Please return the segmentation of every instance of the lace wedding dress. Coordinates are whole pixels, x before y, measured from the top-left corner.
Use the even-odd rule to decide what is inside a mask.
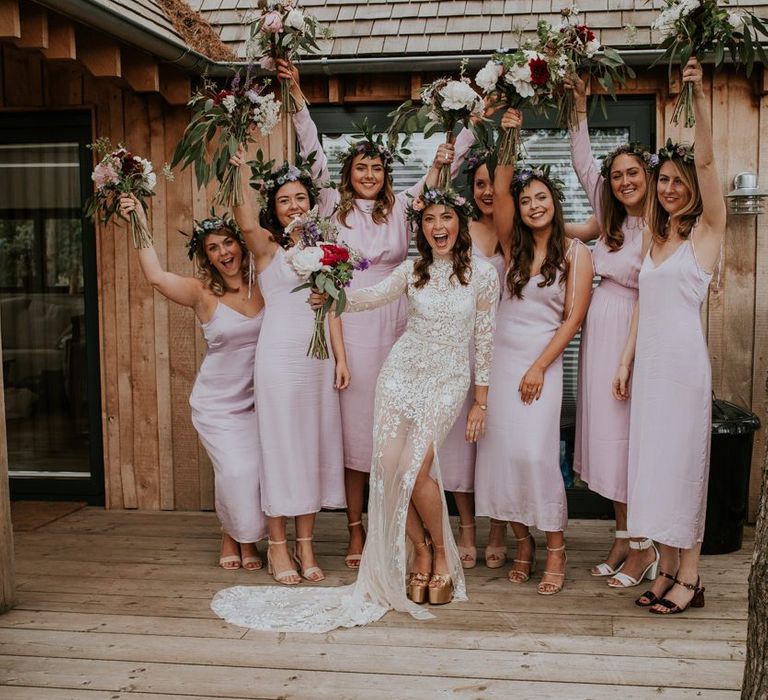
[[[414,287],[413,260],[406,260],[376,286],[349,292],[347,311],[363,311],[387,304],[406,293],[408,301],[408,323],[406,331],[394,345],[378,376],[375,403],[374,443],[368,511],[368,534],[356,583],[340,587],[237,586],[217,592],[212,602],[212,611],[232,624],[263,630],[325,632],[335,628],[362,625],[378,620],[390,609],[406,612],[421,620],[433,617],[428,611],[407,599],[405,581],[412,552],[406,536],[406,520],[416,475],[430,446],[436,448],[431,474],[443,492],[436,447],[443,441],[460,411],[470,383],[469,343],[474,331],[475,352],[475,383],[487,386],[492,354],[494,324],[499,288],[497,271],[488,263],[474,257],[470,283],[464,287],[452,278],[452,263],[438,258],[430,267],[430,280],[421,288]],[[445,500],[443,495],[443,535],[450,572],[455,586],[454,600],[466,600],[466,588],[460,559],[450,527]]]

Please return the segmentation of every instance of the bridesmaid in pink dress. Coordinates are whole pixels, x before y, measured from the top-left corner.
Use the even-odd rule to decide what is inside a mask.
[[[604,562],[590,569],[593,576],[615,576],[608,584],[617,587],[636,585],[646,576],[653,578],[658,557],[651,540],[629,541],[627,530],[627,472],[630,404],[616,401],[609,388],[628,336],[637,294],[638,278],[642,256],[644,218],[648,178],[647,170],[650,153],[640,144],[621,144],[604,158],[602,168],[598,167],[592,155],[587,122],[587,101],[584,82],[577,79],[573,87],[580,121],[577,129],[570,132],[572,163],[600,226],[596,242],[592,252],[595,272],[602,280],[594,292],[582,332],[579,362],[574,469],[592,490],[613,501],[616,523],[615,540]]]
[[[198,271],[198,277],[185,277],[163,270],[153,246],[137,250],[139,263],[146,278],[159,293],[174,302],[193,309],[202,328],[208,349],[197,376],[190,399],[193,423],[213,465],[215,482],[215,507],[222,529],[222,542],[219,565],[226,569],[260,569],[263,565],[254,544],[266,536],[266,520],[261,505],[259,476],[258,435],[254,429],[255,415],[252,366],[263,315],[264,302],[258,285],[248,283],[248,252],[230,224],[221,218],[211,218],[198,223],[190,240],[189,251]],[[123,195],[120,200],[120,213],[126,218],[132,210],[144,219],[143,211],[132,196]]]
[[[459,533],[457,542],[463,568],[473,568],[476,564],[474,484],[475,476],[476,442],[468,440],[466,427],[469,412],[475,401],[473,384],[469,390],[460,414],[438,452],[441,466],[444,488],[452,493],[459,513]],[[500,285],[504,274],[504,260],[493,223],[493,184],[485,163],[487,151],[471,152],[466,162],[466,173],[477,218],[470,222],[469,231],[472,242],[472,255],[491,263],[498,273]],[[485,553],[486,564],[493,569],[503,565],[504,540],[494,546],[489,543]],[[505,534],[506,523],[491,521],[491,532],[497,539]],[[473,341],[470,346],[470,366],[474,368]]]
[[[696,148],[670,143],[658,152],[658,161],[650,185],[653,195],[648,209],[648,226],[653,239],[639,276],[639,297],[631,334],[614,383],[614,394],[625,400],[628,396],[628,378],[634,357],[629,447],[628,502],[628,528],[631,536],[649,536],[660,544],[660,568],[669,573],[656,579],[650,589],[635,602],[659,614],[672,614],[705,604],[698,568],[700,551],[704,531],[711,433],[711,367],[700,315],[714,269],[721,255],[726,221],[726,210],[713,149],[708,97],[703,90],[701,65],[692,58],[684,68],[682,81],[693,85]]]
[[[342,469],[343,465],[338,391],[350,383],[339,318],[329,317],[329,329],[335,364],[305,356],[314,325],[314,315],[306,302],[306,295],[291,293],[302,282],[286,260],[285,249],[296,243],[283,229],[294,217],[308,211],[313,203],[313,186],[310,174],[286,163],[272,174],[265,207],[258,220],[248,204],[233,209],[235,216],[252,254],[266,306],[263,323],[255,357],[255,387],[259,438],[261,446],[262,506],[268,518],[269,536],[268,565],[276,581],[290,586],[302,580],[292,564],[295,560],[303,578],[315,582],[326,578],[317,564],[312,544],[315,515],[321,508],[341,508],[345,506]],[[230,162],[240,168],[244,191],[249,191],[245,152],[242,145]],[[296,545],[291,559],[286,540],[286,517],[296,517]]]
[[[547,552],[545,572],[536,590],[543,595],[553,595],[561,591],[565,580],[565,556],[564,531],[568,517],[563,479],[559,469],[560,417],[562,398],[562,353],[580,326],[589,305],[592,281],[592,269],[589,250],[576,239],[567,244],[559,190],[543,169],[525,169],[515,175],[513,165],[496,167],[494,186],[494,222],[509,266],[504,291],[498,312],[487,411],[487,435],[478,447],[475,496],[478,514],[510,522],[517,541],[517,553],[508,579],[514,583],[525,583],[532,573],[536,547],[529,529],[532,525],[546,532]],[[507,110],[501,126],[509,129],[520,123],[518,110]]]
[[[333,218],[339,227],[341,238],[372,263],[366,271],[355,275],[350,289],[369,287],[384,279],[406,258],[411,231],[406,218],[406,209],[410,199],[421,193],[426,183],[435,184],[440,164],[452,163],[452,172],[456,173],[474,140],[470,129],[458,134],[455,146],[443,143],[428,174],[408,190],[394,194],[392,178],[393,156],[376,142],[365,139],[356,143],[345,158],[338,189],[331,188],[326,158],[308,110],[305,106],[292,116],[302,155],[316,154],[313,170],[314,181],[322,184],[318,199],[320,213]],[[378,374],[393,345],[405,329],[407,314],[406,298],[402,297],[388,305],[344,317],[344,340],[352,381],[349,388],[340,395],[348,524],[350,539],[345,562],[349,568],[358,568],[365,538],[362,520],[364,493],[371,469],[373,441],[374,397]],[[278,61],[278,78],[290,81],[296,104],[304,105],[297,68],[284,61]]]

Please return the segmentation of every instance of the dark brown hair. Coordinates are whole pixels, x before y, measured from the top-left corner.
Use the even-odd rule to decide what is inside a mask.
[[[616,197],[611,186],[611,178],[610,174],[603,179],[603,193],[602,201],[603,205],[602,218],[600,222],[601,228],[604,233],[604,242],[611,252],[616,252],[622,248],[624,241],[624,234],[622,230],[622,226],[628,216],[625,206]],[[621,153],[635,159],[646,174],[646,202],[648,201],[649,181],[645,162],[637,155],[630,153]]]
[[[559,283],[564,286],[567,279],[568,269],[565,246],[565,225],[562,207],[559,197],[547,180],[533,176],[517,193],[515,204],[516,210],[512,235],[512,258],[506,281],[511,297],[523,298],[523,289],[531,279],[531,268],[534,257],[534,239],[532,230],[523,223],[520,215],[519,199],[533,181],[543,182],[550,194],[555,208],[552,224],[552,231],[547,244],[546,256],[540,270],[543,280],[538,283],[538,287],[551,286],[557,278],[557,272],[561,273]]]
[[[307,194],[309,201],[309,208],[312,209],[316,203],[312,188],[303,177],[296,180],[289,181],[278,187],[272,188],[268,191],[266,207],[259,212],[259,218],[261,226],[269,231],[272,235],[272,239],[282,247],[286,248],[290,246],[290,239],[285,233],[285,229],[279,222],[276,211],[276,199],[281,189],[287,185],[297,182],[303,186]]]
[[[244,282],[248,281],[249,253],[245,245],[231,228],[225,226],[219,229],[210,231],[203,236],[196,248],[194,257],[197,276],[203,283],[215,296],[219,297],[232,290],[228,288],[221,274],[211,262],[206,252],[206,241],[208,236],[212,234],[225,235],[233,238],[239,245],[242,255],[240,271]]]
[[[461,285],[468,285],[471,278],[471,256],[472,242],[469,232],[469,221],[466,215],[456,209],[453,209],[459,220],[459,230],[457,238],[451,253],[452,257],[453,271],[450,277],[457,279]],[[422,288],[427,284],[430,278],[429,269],[434,260],[433,251],[423,232],[421,223],[416,230],[416,246],[421,256],[414,262],[415,288]],[[433,206],[448,206],[446,205],[429,205]]]
[[[340,224],[347,228],[347,216],[354,206],[354,201],[357,196],[351,183],[351,174],[353,163],[356,157],[363,154],[351,154],[344,162],[341,170],[339,186],[340,200],[336,210],[337,218]],[[383,185],[376,198],[372,213],[372,218],[375,224],[386,223],[395,203],[395,196],[392,181],[392,176],[382,159],[378,158],[381,162],[385,172]]]
[[[674,158],[664,161],[654,170],[648,187],[653,189],[653,195],[647,198],[647,218],[648,226],[655,242],[662,243],[666,241],[669,235],[668,226],[670,216],[660,203],[657,191],[658,181],[662,165],[667,162],[672,162],[675,166],[690,193],[690,200],[678,214],[680,220],[678,233],[682,239],[688,239],[696,222],[703,210],[703,205],[696,170],[694,163],[688,163],[680,158]]]

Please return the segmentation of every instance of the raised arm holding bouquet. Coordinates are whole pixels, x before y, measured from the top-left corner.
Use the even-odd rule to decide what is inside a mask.
[[[84,208],[86,216],[100,219],[105,226],[119,210],[121,195],[133,195],[139,203],[144,213],[147,212],[146,198],[153,196],[157,178],[150,161],[133,154],[120,144],[116,149],[108,138],[102,137],[88,147],[102,157],[94,169],[91,177],[95,185],[95,192],[87,201]],[[152,246],[152,236],[147,226],[145,217],[140,217],[133,208],[127,216],[135,249]],[[165,165],[162,172],[166,178],[172,179],[172,175]]]
[[[193,116],[174,152],[172,168],[181,163],[183,169],[194,164],[198,187],[202,187],[216,177],[220,183],[215,202],[229,208],[243,205],[243,192],[237,170],[229,162],[241,143],[247,144],[253,141],[253,134],[257,129],[264,137],[271,132],[279,119],[280,105],[272,93],[267,91],[269,81],[258,81],[248,74],[244,79],[238,73],[227,88],[221,90],[215,83],[207,81],[188,103],[193,111]],[[212,155],[208,157],[210,143],[215,143]]]
[[[743,9],[733,12],[719,5],[717,0],[664,0],[664,7],[653,23],[652,29],[662,35],[662,41],[658,46],[666,51],[653,65],[668,60],[670,73],[675,62],[684,67],[690,58],[703,59],[706,54],[713,54],[715,69],[719,68],[724,62],[728,53],[733,64],[746,67],[748,77],[756,60],[768,66],[768,57],[760,42],[760,35],[768,38],[768,22]],[[677,126],[682,118],[685,127],[690,128],[695,125],[693,83],[684,81],[671,118],[671,123]]]

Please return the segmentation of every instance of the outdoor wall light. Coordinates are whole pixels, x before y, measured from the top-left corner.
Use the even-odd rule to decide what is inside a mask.
[[[734,189],[726,195],[730,203],[730,210],[732,214],[741,215],[757,215],[765,213],[764,202],[768,196],[768,192],[759,189],[757,176],[750,172],[743,172],[736,175],[734,179]]]

